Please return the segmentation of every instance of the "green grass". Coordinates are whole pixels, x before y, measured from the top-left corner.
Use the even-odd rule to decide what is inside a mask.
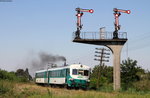
[[[13,82],[11,82],[4,80],[0,80],[0,95],[1,95],[5,94],[9,92],[9,93],[13,91],[14,86]]]
[[[38,86],[33,83],[23,83],[11,82],[4,80],[6,81],[0,81],[0,98],[150,98],[150,91],[148,92],[141,92],[143,91],[138,92],[132,89],[130,89],[126,91],[114,92],[115,91],[108,92],[110,91],[103,87],[104,91],[86,90],[88,91],[80,90],[68,90],[64,88],[54,88],[48,87]],[[113,88],[108,88],[111,89]]]

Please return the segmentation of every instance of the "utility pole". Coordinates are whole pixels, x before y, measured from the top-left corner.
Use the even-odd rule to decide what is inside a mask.
[[[95,48],[96,50],[98,50],[98,51],[95,51],[95,53],[97,53],[97,54],[101,54],[101,55],[95,55],[95,57],[96,57],[100,59],[97,59],[96,58],[93,60],[100,61],[99,66],[98,66],[98,72],[97,72],[97,75],[98,75],[98,81],[97,81],[97,86],[96,87],[99,88],[99,83],[101,82],[99,81],[101,76],[102,71],[100,70],[100,67],[102,67],[102,70],[104,66],[102,65],[103,64],[103,62],[109,62],[109,60],[106,60],[106,58],[109,58],[109,56],[105,56],[105,55],[110,55],[110,53],[107,53],[105,51],[110,51],[111,50],[105,49],[105,48]],[[100,52],[99,51],[100,51]]]

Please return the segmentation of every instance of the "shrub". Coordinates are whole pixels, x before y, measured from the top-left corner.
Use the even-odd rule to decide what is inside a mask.
[[[137,82],[136,82],[133,84],[135,89],[139,91],[150,91],[150,80],[142,80]]]
[[[7,93],[8,92],[13,91],[14,86],[13,83],[5,80],[0,80],[0,95],[3,94]]]
[[[14,72],[8,72],[4,70],[0,70],[0,79],[3,80],[8,80],[12,81],[19,80],[16,78],[18,78],[15,74]]]
[[[29,81],[27,77],[23,76],[17,76],[15,72],[8,72],[4,70],[1,70],[0,68],[0,79],[2,80],[6,80],[18,82],[28,82]]]

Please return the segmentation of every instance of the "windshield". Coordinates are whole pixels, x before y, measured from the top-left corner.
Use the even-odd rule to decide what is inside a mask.
[[[78,72],[79,75],[84,75],[84,70],[79,69]]]
[[[77,75],[77,69],[73,69],[72,73],[73,75]]]
[[[77,69],[73,69],[72,71],[72,75],[80,75],[85,76],[89,76],[89,70]]]
[[[84,70],[84,76],[88,76],[89,72],[88,70]]]

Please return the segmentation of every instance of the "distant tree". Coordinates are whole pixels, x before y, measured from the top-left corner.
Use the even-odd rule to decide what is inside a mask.
[[[145,90],[149,89],[150,91],[150,87],[146,87],[150,85],[150,71],[147,71],[147,72],[139,66],[137,65],[137,61],[135,60],[133,60],[129,58],[127,60],[123,60],[121,66],[121,79],[122,87],[125,91],[126,90],[129,88],[134,88],[140,90],[147,89]],[[99,88],[106,86],[113,83],[113,67],[111,66],[105,66],[107,65],[100,66],[98,65],[94,67],[90,76],[90,86],[96,88],[96,84],[98,80],[98,69],[100,69],[100,77],[99,82],[100,80],[99,84]]]
[[[23,69],[17,69],[16,71],[16,75],[19,77],[26,77],[26,75]]]
[[[142,76],[141,74],[140,81],[134,82],[133,85],[136,90],[141,91],[147,91],[145,92],[150,91],[150,71],[146,70],[144,74]]]
[[[25,81],[30,80],[32,80],[32,78],[28,71],[28,69],[27,67],[25,71],[22,69],[17,69],[16,73],[15,74],[19,77],[25,80]]]
[[[148,80],[150,80],[150,71],[148,71],[147,74]]]
[[[32,80],[32,78],[30,74],[29,73],[28,69],[27,67],[25,71],[26,77],[29,79],[27,80]]]
[[[0,80],[6,80],[10,81],[23,82],[27,82],[27,81],[32,79],[32,78],[29,74],[28,69],[27,69],[24,71],[23,69],[19,69],[15,72],[10,72],[3,70],[0,69]]]
[[[5,70],[1,70],[0,68],[0,80],[9,80],[13,81],[17,80],[17,77],[14,72],[9,72]]]
[[[113,82],[113,68],[110,66],[103,65],[101,66],[98,65],[94,67],[90,76],[90,82],[91,80],[90,85],[90,86],[94,88],[99,88],[103,86]],[[99,82],[100,80],[99,84],[99,87],[97,87],[98,75],[98,68],[100,72],[100,77]]]
[[[127,60],[123,60],[121,66],[121,80],[124,85],[123,86],[126,90],[128,86],[129,87],[132,87],[133,83],[134,82],[139,81],[144,73],[144,69],[143,69],[137,65],[137,61],[135,60],[133,60],[129,58]]]

